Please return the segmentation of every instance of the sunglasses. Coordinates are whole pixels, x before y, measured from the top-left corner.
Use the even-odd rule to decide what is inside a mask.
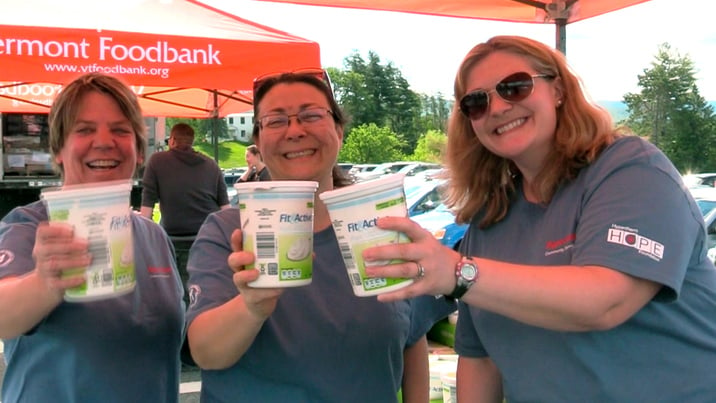
[[[544,74],[538,74],[532,75],[526,72],[518,72],[508,76],[500,81],[496,86],[494,90],[478,90],[467,94],[460,100],[459,104],[461,112],[467,117],[472,120],[478,120],[486,113],[489,108],[490,100],[490,95],[493,91],[503,100],[509,103],[516,103],[522,101],[531,95],[534,89],[534,78],[542,78],[553,79],[555,76]]]
[[[298,70],[279,72],[271,73],[260,76],[254,79],[253,84],[253,93],[254,95],[260,90],[262,86],[269,82],[277,80],[284,75],[313,76],[325,83],[329,90],[331,97],[333,97],[333,87],[329,75],[325,70],[318,68],[303,68]]]

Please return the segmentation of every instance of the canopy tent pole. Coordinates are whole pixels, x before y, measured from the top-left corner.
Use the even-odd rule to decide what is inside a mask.
[[[214,159],[218,164],[219,160],[218,140],[219,124],[219,113],[218,96],[217,91],[213,91],[213,95],[214,107],[212,111],[212,136],[214,156]]]
[[[566,55],[566,30],[567,20],[563,18],[555,19],[556,32],[555,30],[556,35],[555,40],[555,48],[561,52],[562,54]]]
[[[566,26],[568,22],[569,15],[572,7],[578,0],[553,0],[549,3],[533,0],[512,0],[516,2],[532,6],[545,11],[549,19],[554,21],[556,38],[555,36],[555,48],[566,55]]]

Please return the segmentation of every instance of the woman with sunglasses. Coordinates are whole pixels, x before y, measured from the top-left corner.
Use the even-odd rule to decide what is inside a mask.
[[[704,223],[700,212],[673,165],[657,148],[639,137],[621,134],[613,128],[608,113],[590,103],[562,54],[541,43],[522,37],[495,37],[473,48],[462,62],[455,80],[456,103],[448,129],[447,165],[450,178],[446,198],[459,221],[471,224],[458,252],[446,248],[410,220],[394,217],[379,220],[378,226],[405,232],[414,243],[366,249],[364,258],[371,261],[401,257],[408,263],[369,268],[370,276],[418,276],[421,280],[401,290],[379,296],[380,301],[393,301],[422,294],[444,294],[460,299],[455,349],[460,356],[457,375],[458,400],[468,402],[558,402],[569,401],[606,402],[711,402],[716,394],[716,270],[706,256]]]
[[[314,207],[314,255],[312,284],[306,286],[283,289],[257,289],[246,284],[258,278],[258,270],[243,270],[244,265],[254,262],[254,254],[242,251],[239,210],[231,209],[212,214],[203,225],[191,250],[188,266],[191,302],[188,312],[188,337],[193,357],[202,370],[202,402],[396,402],[400,387],[404,402],[427,402],[429,391],[426,332],[434,323],[456,309],[455,304],[431,296],[384,304],[373,298],[356,297],[353,292],[326,207],[317,196]],[[254,92],[255,124],[253,138],[273,180],[317,180],[319,193],[351,184],[336,164],[343,137],[344,118],[320,69],[313,72],[287,73],[257,80]]]

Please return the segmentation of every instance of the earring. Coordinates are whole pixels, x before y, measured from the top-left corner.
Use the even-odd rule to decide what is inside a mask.
[[[562,101],[560,98],[556,103],[557,107],[560,107],[562,105]]]

